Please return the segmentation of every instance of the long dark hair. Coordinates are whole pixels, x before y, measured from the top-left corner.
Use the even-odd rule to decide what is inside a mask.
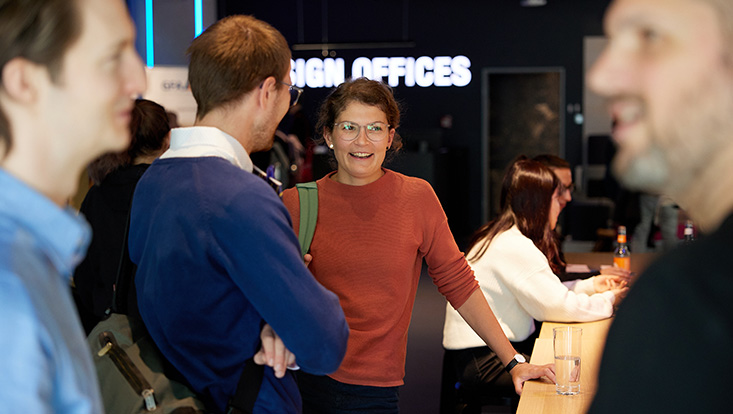
[[[501,203],[502,211],[498,217],[481,227],[472,237],[468,250],[470,252],[475,246],[479,246],[467,259],[472,262],[483,256],[495,236],[509,229],[516,224],[523,235],[530,239],[541,252],[547,257],[550,266],[556,275],[565,271],[565,264],[560,256],[559,241],[554,231],[549,224],[549,216],[553,195],[560,182],[551,170],[537,161],[530,160],[524,156],[520,156],[511,164],[504,177],[501,194],[502,198]]]

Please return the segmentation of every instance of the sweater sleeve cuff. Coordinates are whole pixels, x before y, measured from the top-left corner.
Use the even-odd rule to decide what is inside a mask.
[[[586,279],[582,280],[578,280],[574,287],[572,288],[574,292],[579,293],[584,293],[588,295],[596,294],[595,289],[593,283],[593,277]]]
[[[615,302],[615,295],[613,292],[609,291],[604,291],[606,292],[601,293],[604,297],[608,299],[612,304]]]

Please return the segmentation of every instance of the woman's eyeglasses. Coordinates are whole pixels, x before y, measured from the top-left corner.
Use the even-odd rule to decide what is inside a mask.
[[[572,183],[568,186],[567,187],[561,183],[560,183],[558,187],[558,193],[561,195],[566,194],[564,193],[569,192],[571,194],[575,191],[575,187],[576,188],[574,183]]]
[[[385,140],[389,135],[389,131],[390,125],[382,122],[374,122],[363,126],[353,122],[347,121],[343,121],[334,124],[334,134],[339,138],[345,141],[352,141],[357,138],[362,128],[364,128],[367,139],[372,142],[379,142]]]

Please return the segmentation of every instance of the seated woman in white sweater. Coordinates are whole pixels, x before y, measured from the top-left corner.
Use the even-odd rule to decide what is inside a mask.
[[[552,171],[540,163],[520,156],[509,168],[503,182],[501,215],[478,230],[472,238],[467,257],[483,292],[505,333],[518,351],[528,354],[531,350],[536,321],[581,322],[604,319],[612,315],[615,302],[619,301],[628,289],[624,278],[613,275],[600,275],[584,280],[561,282],[556,275],[565,271],[565,264],[560,257],[559,242],[554,230],[560,210],[561,184]],[[443,345],[446,350],[446,369],[454,369],[453,376],[465,388],[474,388],[511,386],[511,379],[494,353],[464,321],[452,307],[448,304],[444,328]]]

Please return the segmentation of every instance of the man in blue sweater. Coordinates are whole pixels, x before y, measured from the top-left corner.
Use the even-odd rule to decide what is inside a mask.
[[[276,349],[283,351],[283,344],[296,358],[301,370],[316,374],[326,374],[337,370],[345,352],[348,329],[337,297],[318,284],[304,265],[288,213],[274,190],[254,173],[249,153],[269,149],[278,123],[301,92],[290,84],[290,51],[283,35],[266,23],[249,16],[230,16],[212,25],[189,46],[189,84],[198,105],[195,126],[172,130],[170,149],[151,165],[137,186],[132,207],[129,240],[130,257],[138,266],[135,284],[143,321],[161,351],[214,411],[223,411],[236,389],[242,371],[261,347],[260,335],[276,332]],[[254,413],[300,413],[301,402],[294,376],[282,364],[282,352],[277,360],[267,353],[264,377],[254,408]]]

